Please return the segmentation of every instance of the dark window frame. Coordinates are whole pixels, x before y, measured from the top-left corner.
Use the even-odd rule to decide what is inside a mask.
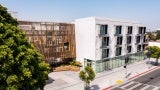
[[[117,47],[116,50],[116,56],[118,56],[122,54],[122,47]]]
[[[104,35],[102,34],[108,34],[108,25],[100,25],[100,34]]]
[[[127,36],[127,44],[131,44],[132,40],[132,36]]]
[[[118,26],[116,26],[116,30],[115,34],[117,35],[118,34],[122,34],[122,26],[120,25]]]
[[[103,37],[102,40],[102,46],[109,46],[109,37]]]
[[[127,34],[132,34],[133,28],[132,26],[128,26]]]
[[[102,49],[102,58],[108,58],[109,56],[109,49]]]
[[[132,49],[132,46],[127,46],[127,53],[131,53]]]
[[[136,43],[140,43],[141,39],[141,36],[136,36]]]
[[[143,34],[143,27],[139,27],[138,32],[138,34]]]
[[[137,45],[137,52],[141,51],[141,45]]]
[[[123,39],[123,38],[124,37],[120,36],[118,37],[117,38],[117,45],[122,45]]]

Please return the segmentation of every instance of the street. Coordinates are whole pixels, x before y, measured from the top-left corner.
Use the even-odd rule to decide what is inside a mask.
[[[112,89],[113,90],[160,90],[160,69],[158,69],[149,73],[139,77],[131,81],[129,81],[117,87]]]

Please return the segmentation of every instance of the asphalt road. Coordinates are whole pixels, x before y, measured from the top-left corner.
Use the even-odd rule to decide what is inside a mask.
[[[149,73],[139,77],[131,81],[125,83],[111,90],[160,90],[160,69],[158,69]]]

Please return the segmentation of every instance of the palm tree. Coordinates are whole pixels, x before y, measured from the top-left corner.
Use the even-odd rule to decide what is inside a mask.
[[[84,70],[80,71],[79,76],[79,77],[83,82],[84,80],[84,85],[85,85],[84,89],[87,90],[89,90],[89,86],[90,82],[94,80],[95,76],[95,72],[94,71],[90,66],[86,66]]]

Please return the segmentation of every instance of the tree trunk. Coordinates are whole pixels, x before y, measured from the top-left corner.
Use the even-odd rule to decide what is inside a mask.
[[[84,89],[85,90],[89,90],[89,84],[85,82]]]

